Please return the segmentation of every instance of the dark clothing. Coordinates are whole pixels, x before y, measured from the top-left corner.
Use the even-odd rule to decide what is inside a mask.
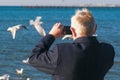
[[[49,49],[52,43],[54,42],[55,38],[51,35],[47,35],[43,38],[42,38],[38,45],[32,50],[32,53],[29,59],[29,64],[30,64],[36,68],[42,71],[50,74],[53,76],[53,80],[104,80],[104,78],[105,74],[106,74],[113,64],[114,60],[114,55],[115,55],[113,47],[109,44],[103,43],[99,43],[96,37],[84,37],[78,38],[72,43],[61,43],[56,45],[54,49],[50,50]]]

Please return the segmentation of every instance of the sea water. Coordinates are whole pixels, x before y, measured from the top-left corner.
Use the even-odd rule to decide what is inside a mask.
[[[60,22],[64,25],[70,25],[70,19],[77,9],[82,9],[80,8],[37,8],[17,7],[11,6],[13,7],[7,6],[1,6],[0,9],[0,75],[7,74],[11,75],[10,76],[10,80],[24,80],[28,77],[32,79],[30,80],[51,80],[51,75],[49,75],[38,70],[30,66],[31,65],[23,64],[22,61],[23,59],[27,59],[29,56],[31,52],[31,51],[39,41],[42,38],[35,29],[34,27],[29,24],[29,20],[34,20],[37,16],[41,16],[42,17],[41,21],[43,21],[42,27],[45,29],[46,33],[48,33],[52,27],[56,22]],[[120,8],[97,8],[93,7],[95,8],[87,8],[91,11],[94,16],[98,27],[97,28],[97,32],[98,38],[100,41],[101,42],[105,42],[109,43],[113,45],[116,53],[113,67],[110,70],[105,77],[105,80],[119,80],[120,78]],[[21,30],[17,31],[16,36],[17,37],[13,40],[11,35],[10,32],[7,31],[7,28],[18,24],[22,24],[27,26],[28,28],[28,30]],[[20,68],[24,68],[24,70],[23,75],[17,75],[16,73],[16,69],[22,69]],[[59,38],[53,43],[69,42],[67,41],[72,42],[72,40],[61,40],[61,38]]]

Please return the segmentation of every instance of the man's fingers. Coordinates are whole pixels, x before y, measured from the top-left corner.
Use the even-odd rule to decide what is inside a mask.
[[[63,29],[63,25],[60,23],[58,23],[58,27],[59,29]]]

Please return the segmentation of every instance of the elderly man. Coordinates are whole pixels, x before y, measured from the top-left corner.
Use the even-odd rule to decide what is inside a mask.
[[[83,10],[79,10],[72,16],[71,21],[71,28],[73,40],[74,40],[73,43],[64,43],[56,44],[54,48],[51,50],[49,50],[50,47],[55,40],[55,39],[60,37],[62,32],[63,25],[60,23],[56,23],[53,27],[49,33],[49,34],[42,38],[38,45],[32,50],[32,53],[29,58],[29,64],[42,71],[48,73],[52,75],[53,79],[54,80],[104,80],[104,77],[105,75],[112,66],[114,61],[114,51],[113,46],[107,43],[100,43],[93,34],[95,34],[96,30],[96,24],[94,18],[90,12],[86,9],[81,9]]]

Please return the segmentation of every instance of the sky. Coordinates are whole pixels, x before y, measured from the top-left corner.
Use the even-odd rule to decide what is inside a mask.
[[[44,5],[42,6],[46,5],[48,6],[51,5],[57,5],[55,6],[60,5],[73,5],[88,4],[119,4],[120,6],[120,0],[0,0],[0,4],[1,6],[6,5],[4,6],[9,5],[7,6],[11,5],[16,6],[20,6],[31,5],[29,6],[34,5],[41,6]]]

